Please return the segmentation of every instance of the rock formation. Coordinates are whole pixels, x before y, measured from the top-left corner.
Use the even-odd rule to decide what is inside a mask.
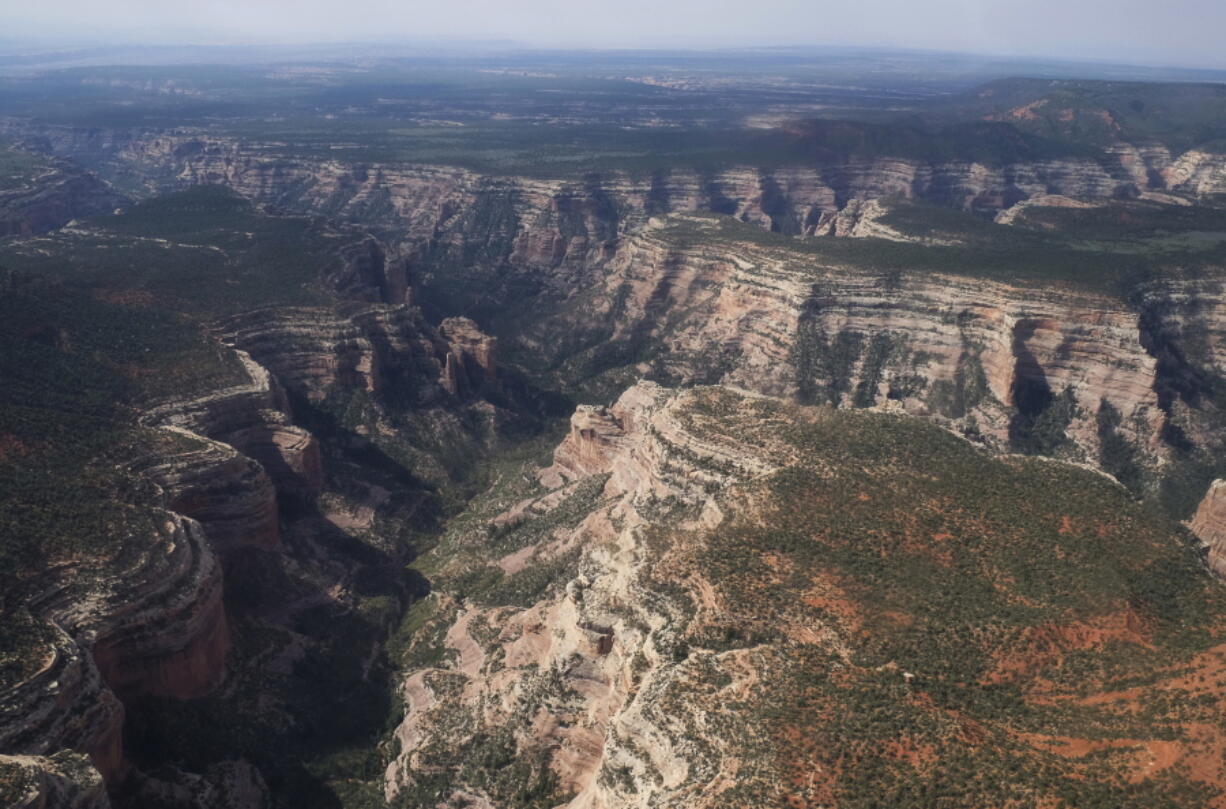
[[[48,622],[54,633],[41,668],[6,692],[0,707],[3,749],[27,755],[46,756],[67,748],[88,754],[94,767],[109,781],[119,780],[126,770],[121,737],[124,710],[116,696],[146,694],[188,698],[201,695],[216,686],[223,676],[229,641],[221,587],[221,568],[199,524],[169,511],[152,512],[146,521],[146,533],[131,540],[121,556],[100,569],[96,580],[79,576],[75,570],[64,570],[28,603],[30,611]]]
[[[1190,528],[1206,547],[1208,565],[1220,576],[1226,579],[1226,481],[1216,480],[1211,485],[1191,521]]]
[[[1108,197],[1136,189],[1182,190],[1198,195],[1219,193],[1225,181],[1221,156],[1193,150],[1174,158],[1162,146],[1119,143],[1108,148],[1101,159],[1065,158],[995,165],[955,160],[941,162],[884,156],[867,160],[848,158],[817,167],[794,167],[765,172],[739,167],[706,176],[689,170],[665,171],[645,181],[613,172],[594,185],[589,180],[572,184],[486,178],[471,172],[443,167],[351,166],[334,161],[292,162],[262,158],[247,144],[186,132],[180,134],[134,135],[113,156],[149,177],[174,176],[181,182],[226,184],[253,200],[305,210],[327,210],[368,223],[394,216],[409,233],[422,233],[465,196],[522,198],[528,208],[547,209],[565,220],[590,220],[603,216],[610,205],[634,214],[711,210],[766,224],[784,232],[813,233],[824,214],[835,213],[849,200],[896,196],[921,198],[960,208],[1002,209],[1034,194],[1057,194],[1079,198]]]
[[[814,257],[740,242],[720,242],[713,232],[698,248],[669,237],[667,229],[627,239],[609,264],[601,295],[586,299],[530,338],[546,347],[550,334],[612,323],[610,342],[635,344],[649,361],[638,370],[680,384],[723,383],[776,396],[855,407],[886,407],[933,418],[1007,449],[1016,436],[1018,410],[1047,406],[1067,390],[1072,402],[1064,430],[1073,455],[1097,463],[1102,443],[1099,413],[1106,407],[1121,414],[1113,429],[1152,462],[1164,453],[1159,433],[1166,419],[1156,390],[1159,370],[1137,312],[1126,303],[1110,296],[922,272],[891,276]]]
[[[941,238],[910,235],[889,224],[887,198],[922,200],[1015,223],[1035,206],[1089,207],[1113,197],[1164,194],[1167,202],[1226,192],[1226,159],[1197,149],[1177,156],[1157,144],[1116,143],[1099,156],[989,164],[953,159],[849,158],[786,168],[610,172],[566,179],[485,176],[465,169],[276,156],[268,147],[188,130],[151,133],[46,129],[23,135],[55,153],[90,154],[106,173],[160,191],[199,184],[224,185],[267,209],[333,217],[374,227],[379,235],[346,240],[319,286],[336,297],[324,306],[255,306],[209,325],[241,365],[243,380],[227,388],[152,403],[139,420],[163,441],[128,470],[157,489],[162,505],[110,564],[86,582],[75,565],[54,571],[29,608],[51,628],[39,669],[0,697],[2,766],[25,774],[18,806],[105,806],[102,784],[124,779],[123,700],[138,696],[200,698],[223,682],[231,636],[222,589],[223,563],[252,548],[283,561],[295,535],[281,520],[285,506],[318,506],[325,483],[320,439],[294,423],[293,409],[320,414],[336,401],[376,402],[339,445],[363,448],[396,431],[387,403],[430,427],[476,414],[496,424],[500,351],[521,351],[587,379],[642,377],[685,388],[715,383],[726,390],[676,393],[650,381],[636,383],[610,406],[580,406],[549,466],[523,478],[530,493],[454,530],[444,545],[480,573],[428,597],[433,623],[410,643],[437,647],[402,683],[406,709],[386,773],[387,795],[449,789],[448,805],[500,806],[504,785],[447,768],[448,749],[501,765],[529,796],[565,795],[571,808],[746,805],[733,782],[785,784],[778,747],[801,746],[799,738],[772,739],[770,762],[726,732],[742,718],[722,706],[755,701],[771,672],[757,655],[780,634],[821,650],[824,672],[856,668],[852,644],[863,639],[856,607],[837,581],[792,581],[786,553],[762,555],[762,581],[799,586],[801,606],[777,623],[743,611],[734,625],[724,586],[685,555],[762,501],[721,497],[798,467],[809,482],[833,475],[819,463],[805,465],[789,428],[829,418],[833,407],[923,417],[992,449],[1050,455],[1102,469],[1136,492],[1151,491],[1175,453],[1219,450],[1213,382],[1226,366],[1226,316],[1217,269],[1145,280],[1127,296],[924,269],[889,271],[725,233],[709,211],[787,236],[861,238],[949,246]],[[97,177],[62,169],[29,188],[0,194],[0,234],[38,232],[122,203]],[[267,793],[258,772],[242,763],[155,778],[138,773],[132,789],[147,800],[258,807]],[[483,318],[447,317],[434,327],[414,304],[423,288],[442,315],[480,298],[493,311],[515,285],[529,288],[541,305],[494,338]],[[1060,653],[1101,636],[1144,646],[1145,621],[1129,613],[1108,627],[1029,627],[1019,637]],[[1191,522],[1215,571],[1226,576],[1226,484],[1215,482]],[[368,530],[391,492],[375,486],[351,523]],[[302,596],[300,605],[335,605],[349,583],[341,570],[325,592]],[[916,675],[884,660],[872,672],[895,679],[902,704]],[[809,766],[801,793],[828,799]],[[503,588],[494,599],[471,595],[492,581]],[[924,547],[951,539],[938,530],[923,537]],[[781,401],[829,407],[782,410]],[[89,755],[94,772],[63,750]]]
[[[143,417],[147,424],[178,428],[228,445],[258,462],[279,490],[288,495],[309,499],[313,498],[323,482],[318,443],[309,432],[290,423],[288,402],[281,387],[265,368],[240,351],[238,355],[249,382],[186,400],[173,400],[153,406]]]
[[[177,452],[169,448],[134,465],[134,470],[162,488],[169,509],[200,522],[213,546],[221,552],[244,546],[271,548],[278,546],[280,531],[276,491],[263,466],[226,444],[206,439],[178,428],[167,427],[185,446]]]
[[[482,333],[474,322],[467,318],[447,318],[439,325],[439,333],[448,346],[442,374],[442,387],[454,396],[467,392],[480,389],[483,385],[496,385],[498,377],[496,359],[497,340]]]
[[[457,318],[444,322],[437,332],[425,323],[418,309],[405,305],[373,304],[342,314],[330,310],[285,307],[255,310],[225,320],[218,326],[222,339],[254,358],[291,391],[314,401],[322,398],[331,390],[360,390],[377,394],[390,385],[410,403],[427,404],[438,398],[441,386],[454,394],[459,388],[448,387],[448,373],[463,375],[467,385],[467,364],[474,365],[474,382],[495,376],[493,341],[480,333],[472,322]]]
[[[886,748],[869,747],[867,767],[895,760],[888,751],[913,742],[926,751],[922,760],[899,755],[904,778],[923,778],[944,744],[917,725],[878,717],[846,731],[851,714],[830,715],[856,682],[883,688],[882,710],[918,710],[948,717],[949,705],[928,702],[940,663],[911,671],[895,661],[863,656],[876,636],[863,630],[873,613],[877,633],[903,632],[920,617],[897,612],[891,595],[867,595],[849,580],[857,576],[877,581],[872,551],[866,569],[853,575],[836,554],[844,542],[865,542],[881,529],[881,542],[906,563],[898,577],[916,574],[929,558],[957,552],[942,543],[961,541],[926,524],[912,537],[903,526],[963,508],[943,498],[933,506],[904,496],[900,503],[881,503],[898,491],[875,478],[916,475],[924,488],[934,479],[930,455],[899,471],[851,438],[852,471],[826,465],[845,434],[904,455],[929,438],[949,446],[973,471],[942,468],[942,475],[989,474],[987,464],[1035,479],[1048,471],[1055,487],[1089,488],[1122,504],[1129,499],[1095,474],[1037,460],[1000,462],[911,418],[784,406],[779,401],[722,388],[671,391],[645,382],[626,391],[612,407],[581,407],[538,485],[520,502],[498,498],[475,513],[437,552],[441,587],[422,607],[427,617],[416,643],[442,647],[403,679],[404,717],[386,776],[388,797],[427,805],[501,805],[514,793],[548,796],[554,803],[573,808],[719,806],[752,799],[758,806],[830,801],[855,787],[840,779],[851,765],[829,746],[853,746],[880,730],[890,740]],[[1065,654],[1093,654],[1110,640],[1147,655],[1142,619],[1105,613],[1081,627],[1055,606],[1055,622],[1020,636],[1034,637],[1031,668],[1057,670]],[[956,729],[972,727],[977,757],[995,744],[1014,744],[1013,716],[971,709],[973,720],[961,713],[948,730],[950,755],[963,755],[967,744]],[[1033,541],[1053,547],[1048,533],[1077,534],[1095,524],[1125,544],[1147,529],[1130,509],[1125,526],[1107,529],[1103,522],[1080,526],[1049,499],[1028,504],[1032,514],[1047,514]],[[1079,779],[1080,757],[1052,757],[1050,731],[1023,734],[1019,756],[1035,755]],[[1083,711],[1086,680],[1073,686],[1048,681],[1019,687],[1019,699],[1045,706],[1054,689]],[[1223,771],[1215,764],[1199,776],[1197,742],[1172,747],[1164,773],[1216,779]],[[999,513],[967,510],[964,530],[975,536]],[[830,699],[815,699],[811,712],[802,689],[831,678]],[[1125,767],[1132,760],[1128,740],[1102,747]],[[744,526],[758,526],[766,546],[746,552]],[[900,514],[896,527],[858,522],[888,512]],[[1217,672],[1220,645],[1194,664]],[[773,521],[794,513],[799,533],[788,540],[783,523]],[[829,504],[846,500],[864,510],[855,517]],[[1009,553],[999,536],[987,541],[990,554]],[[790,486],[803,486],[803,499],[788,500]],[[783,497],[780,511],[770,511],[770,497]],[[1210,687],[1204,699],[1222,703]],[[473,581],[495,582],[483,591]]]
[[[1082,199],[1171,191],[1198,196],[1226,191],[1223,157],[1196,150],[1175,157],[1161,145],[1116,143],[1099,157],[1050,159],[994,165],[962,160],[930,161],[886,156],[865,160],[845,157],[823,165],[761,170],[745,167],[702,173],[686,169],[665,170],[644,178],[614,171],[577,181],[487,177],[464,169],[436,166],[348,164],[336,161],[267,156],[261,146],[187,130],[168,132],[98,132],[83,141],[80,133],[47,127],[32,131],[10,123],[9,128],[30,143],[58,154],[88,155],[120,176],[138,175],[149,187],[164,189],[204,183],[225,185],[259,204],[392,228],[401,241],[432,240],[431,248],[471,262],[500,257],[517,264],[564,266],[593,260],[613,238],[636,229],[651,215],[707,211],[721,213],[783,233],[803,236],[820,234],[881,235],[870,227],[855,228],[838,217],[849,203],[891,197],[925,200],[965,210],[997,213],[1031,197],[1054,195]],[[353,249],[340,282],[365,287],[367,300],[402,301],[412,260],[369,245]]]
[[[0,798],[4,798],[12,809],[109,809],[110,805],[103,780],[84,757],[66,750],[51,756],[0,756],[0,775],[9,789]]]
[[[108,213],[127,204],[127,200],[94,174],[81,171],[64,161],[49,166],[35,178],[21,186],[0,189],[0,237],[17,235],[22,236],[43,233],[63,226],[74,220]]]
[[[684,630],[684,620],[671,604],[639,589],[636,580],[646,558],[637,550],[639,533],[655,523],[658,504],[668,502],[696,508],[691,526],[714,526],[723,516],[708,494],[730,483],[764,475],[776,468],[768,457],[686,428],[679,397],[651,383],[639,383],[607,410],[586,408],[575,414],[570,434],[556,451],[554,465],[540,473],[545,493],[494,519],[495,523],[547,516],[578,496],[585,517],[574,527],[516,552],[509,571],[523,564],[546,565],[570,551],[602,548],[555,600],[547,599],[523,609],[460,607],[444,642],[459,651],[455,667],[412,672],[405,682],[406,717],[396,734],[401,751],[387,771],[389,799],[431,770],[430,747],[454,744],[455,719],[479,734],[504,725],[532,751],[545,750],[561,791],[575,795],[570,807],[622,805],[608,793],[607,772],[630,763],[657,772],[664,778],[663,794],[702,768],[718,768],[718,758],[695,757],[692,746],[683,754],[686,721],[642,716],[649,707],[635,697],[666,686],[667,674],[656,683],[642,675],[667,657],[666,646]],[[607,481],[595,496],[577,494],[577,485],[593,478]],[[456,796],[480,802],[492,799],[464,782]],[[474,640],[477,622],[487,628]]]

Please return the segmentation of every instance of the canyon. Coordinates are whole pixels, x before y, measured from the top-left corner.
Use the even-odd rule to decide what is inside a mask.
[[[22,586],[32,590],[22,606],[42,628],[29,654],[42,657],[4,686],[2,744],[16,755],[4,766],[28,787],[21,806],[108,806],[102,782],[131,802],[222,799],[229,806],[260,806],[268,797],[264,781],[249,764],[219,766],[205,774],[175,773],[152,776],[134,767],[123,740],[128,705],[157,699],[184,702],[224,692],[249,665],[234,649],[230,623],[237,607],[224,596],[223,574],[288,564],[305,569],[299,587],[337,565],[359,570],[362,563],[316,546],[304,558],[302,542],[315,543],[349,519],[346,511],[327,511],[320,500],[325,488],[324,454],[316,435],[295,423],[293,398],[307,409],[327,393],[412,394],[397,406],[422,415],[425,425],[470,432],[481,429],[454,423],[464,407],[473,407],[477,420],[498,419],[498,408],[480,400],[480,391],[501,388],[494,343],[465,318],[452,318],[434,329],[409,304],[359,304],[343,316],[332,310],[285,307],[224,318],[215,323],[215,347],[227,367],[222,386],[145,399],[137,420],[141,438],[118,470],[122,478],[146,492],[112,558],[93,553],[60,559]],[[336,266],[340,277],[361,279],[372,249],[358,242],[337,251]],[[281,627],[292,626],[302,611],[335,598],[308,595],[259,619]],[[63,757],[66,749],[86,754],[89,764]]]
[[[37,396],[2,403],[0,459],[22,474],[44,448],[31,437],[114,430],[114,445],[68,465],[105,473],[116,513],[93,523],[114,542],[62,548],[15,571],[12,616],[23,657],[0,680],[0,771],[6,795],[24,807],[227,806],[613,807],[922,805],[933,794],[960,796],[963,805],[1053,805],[1224,806],[1223,705],[1226,566],[1226,315],[1218,222],[1226,159],[1209,148],[1114,140],[1096,153],[988,158],[818,152],[808,163],[502,173],[440,163],[342,159],[214,127],[85,127],[4,118],[0,131],[48,168],[0,194],[0,294],[13,295],[11,376],[30,364]],[[111,393],[58,404],[72,377],[57,362]],[[823,127],[789,121],[778,132],[807,145]],[[1153,219],[1153,235],[1117,235]]]
[[[1027,729],[1021,716],[965,707],[951,716],[913,693],[944,679],[939,650],[885,641],[919,632],[899,590],[873,589],[885,602],[862,600],[882,519],[918,507],[933,519],[910,541],[885,540],[901,588],[922,587],[934,553],[939,577],[965,575],[965,554],[996,553],[961,536],[960,513],[914,497],[935,480],[924,471],[939,462],[946,479],[965,489],[967,473],[999,486],[998,473],[1056,475],[1029,506],[1009,503],[1008,486],[976,504],[993,526],[997,515],[1036,521],[1027,530],[1077,536],[1084,528],[1060,487],[1094,491],[1100,507],[1123,492],[1094,473],[1035,461],[989,461],[955,436],[890,416],[781,405],[779,399],[712,386],[675,391],[644,381],[625,392],[612,407],[580,407],[550,466],[509,476],[474,505],[473,519],[450,531],[434,569],[438,590],[414,608],[425,620],[403,688],[406,710],[387,775],[388,798],[414,805],[529,805],[539,794],[568,807],[725,805],[742,799],[781,805],[855,799],[846,782],[859,766],[875,773],[865,801],[880,794],[882,781],[897,784],[904,799],[918,783],[939,784],[946,745],[967,746],[986,779],[956,776],[967,789],[1026,796],[1038,760],[1078,731],[1059,712],[1079,705],[1103,709],[1119,691],[1097,679],[1075,683],[1057,673],[1070,654],[1096,654],[1107,638],[1121,637],[1133,656],[1159,655],[1150,617],[1129,618],[1131,632],[1111,634],[1120,617],[1108,608],[1080,625],[1052,624],[1053,646],[1010,648],[1020,637],[1003,628],[946,643],[965,644],[956,656],[967,661],[986,648],[975,691],[1021,665],[1029,678],[1019,694],[1026,705],[1046,705],[1043,729]],[[863,708],[883,712],[859,727],[818,692],[831,688],[873,691]],[[1221,741],[1206,729],[1177,744],[1161,767],[1180,772]],[[1220,705],[1220,646],[1191,665],[1211,679],[1201,694]],[[1069,752],[1046,777],[1080,779],[1089,762]],[[1125,769],[1139,742],[1125,739],[1096,749]],[[1149,529],[1130,512],[1112,542],[1141,540]],[[828,534],[812,514],[824,507],[855,511]],[[1134,699],[1177,694],[1183,685],[1158,679]],[[549,585],[532,587],[532,570],[557,569]],[[490,757],[508,762],[490,778],[484,768]],[[1136,715],[1130,707],[1111,710],[1114,722]],[[1207,764],[1200,777],[1220,778],[1220,765]],[[956,598],[940,620],[955,626]],[[813,673],[815,657],[837,686]],[[930,720],[895,715],[932,710]],[[963,471],[969,456],[989,465]],[[995,780],[998,766],[1014,773],[1004,782]],[[905,741],[889,742],[897,722]],[[1221,586],[1202,581],[1213,599]]]

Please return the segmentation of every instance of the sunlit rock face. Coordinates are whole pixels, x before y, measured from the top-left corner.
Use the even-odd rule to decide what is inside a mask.
[[[1036,194],[1057,194],[1081,198],[1104,197],[1147,189],[1175,190],[1199,194],[1219,193],[1226,185],[1221,156],[1194,149],[1175,157],[1161,144],[1119,143],[1108,146],[1100,158],[1066,158],[1023,161],[994,165],[959,159],[936,161],[884,156],[867,159],[833,158],[821,165],[761,170],[744,167],[708,172],[680,169],[658,171],[645,178],[612,172],[573,182],[486,177],[471,171],[438,166],[352,165],[337,161],[275,160],[261,157],[255,149],[235,141],[187,132],[176,134],[127,133],[122,140],[98,149],[152,178],[172,178],[181,183],[220,183],[258,201],[323,210],[364,221],[398,219],[411,233],[424,234],[476,196],[505,197],[523,203],[519,209],[563,221],[617,227],[609,212],[623,220],[669,212],[708,211],[728,214],[793,233],[812,232],[823,215],[836,211],[851,200],[895,196],[924,199],[960,208],[999,209]],[[567,246],[536,240],[534,249],[540,257]],[[58,149],[81,149],[82,145],[64,141]]]
[[[1211,486],[1199,506],[1190,524],[1191,531],[1205,544],[1208,563],[1211,569],[1221,577],[1226,578],[1226,480],[1215,480]]]
[[[1097,463],[1104,434],[1099,411],[1120,414],[1111,429],[1156,463],[1164,452],[1159,434],[1166,418],[1155,389],[1159,370],[1136,310],[1111,296],[991,282],[964,276],[918,273],[883,278],[880,274],[737,243],[688,248],[650,232],[625,240],[602,278],[603,293],[561,314],[550,332],[587,328],[612,320],[612,340],[648,347],[651,360],[640,370],[677,384],[723,383],[766,394],[845,407],[880,407],[921,415],[972,433],[1006,450],[1017,434],[1017,411],[1045,407],[1062,395],[1071,401],[1063,440],[1075,457]]]

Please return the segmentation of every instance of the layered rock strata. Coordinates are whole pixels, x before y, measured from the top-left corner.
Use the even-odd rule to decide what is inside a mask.
[[[1063,434],[1072,455],[1097,462],[1104,432],[1099,415],[1105,406],[1120,415],[1111,428],[1152,461],[1164,452],[1160,435],[1166,417],[1157,391],[1158,365],[1137,312],[1124,302],[1106,295],[999,283],[959,276],[916,272],[888,276],[799,253],[723,241],[690,248],[666,234],[649,232],[627,240],[608,267],[601,294],[587,297],[532,338],[545,347],[550,334],[612,322],[611,342],[633,345],[646,360],[636,370],[677,384],[720,383],[771,395],[839,406],[884,407],[922,415],[975,434],[1004,449],[1017,434],[1019,411],[1048,407],[1063,395],[1070,400]]]
[[[1226,579],[1226,480],[1216,480],[1211,485],[1191,521],[1189,527],[1205,546],[1208,565],[1220,576]]]
[[[548,516],[575,495],[583,500],[582,521],[514,554],[515,559],[539,566],[575,550],[584,556],[583,572],[556,595],[523,609],[460,606],[443,642],[457,653],[451,666],[412,672],[404,684],[406,716],[396,733],[400,751],[386,773],[389,799],[432,772],[430,750],[455,744],[457,727],[485,734],[505,726],[522,751],[548,751],[546,767],[557,777],[560,792],[574,796],[568,807],[634,805],[609,792],[608,772],[625,767],[659,773],[665,781],[651,793],[659,797],[719,766],[719,753],[685,745],[687,718],[659,716],[648,695],[677,685],[678,669],[667,665],[669,645],[686,629],[687,616],[668,600],[641,589],[637,579],[649,555],[642,551],[642,533],[658,522],[662,502],[691,515],[683,524],[697,528],[718,525],[723,515],[710,494],[730,484],[765,475],[778,467],[771,446],[747,447],[688,428],[681,398],[652,383],[641,383],[625,393],[612,408],[581,408],[572,421],[571,432],[554,453],[554,465],[540,472],[545,493],[494,519],[493,524]],[[455,796],[485,806],[491,798],[466,782]],[[606,481],[593,500],[576,493],[576,485],[593,478]]]
[[[479,389],[483,386],[495,386],[498,381],[496,357],[497,340],[481,332],[474,321],[467,318],[453,317],[444,320],[439,327],[439,333],[448,346],[442,373],[442,386],[454,396]]]
[[[282,388],[269,372],[240,350],[237,355],[248,378],[247,382],[187,400],[172,400],[151,408],[142,418],[149,425],[174,427],[226,444],[260,464],[280,492],[310,500],[322,487],[322,470],[318,442],[309,432],[291,423],[288,402]]]
[[[129,463],[130,474],[154,484],[164,508],[150,510],[146,532],[129,535],[118,556],[87,577],[71,566],[49,573],[47,587],[28,601],[31,613],[48,622],[54,634],[46,660],[34,674],[16,685],[0,702],[0,746],[30,756],[49,756],[65,749],[85,752],[106,783],[117,783],[128,774],[122,740],[124,709],[121,700],[147,695],[184,699],[200,697],[214,690],[224,678],[230,641],[222,584],[222,568],[216,553],[244,547],[276,548],[280,542],[279,495],[313,497],[322,479],[317,442],[308,432],[290,424],[285,395],[267,371],[243,354],[238,358],[248,380],[229,388],[193,398],[171,400],[151,408],[142,418],[163,434],[146,455]]]
[[[150,555],[118,576],[106,595],[96,601],[46,608],[59,624],[83,628],[85,636],[94,638],[92,654],[105,682],[119,695],[146,694],[186,699],[205,695],[221,681],[230,640],[222,597],[222,573],[217,558],[198,523],[167,511],[156,544],[148,550]]]
[[[233,317],[218,324],[222,339],[240,349],[274,374],[286,388],[316,402],[333,390],[361,390],[376,394],[393,387],[401,404],[422,405],[437,403],[443,390],[453,395],[467,394],[497,380],[495,340],[481,333],[470,319],[448,318],[436,330],[428,325],[416,308],[406,305],[371,304],[343,314],[327,309],[289,308],[261,309]]]
[[[168,509],[200,521],[212,545],[221,552],[244,546],[273,548],[279,545],[280,529],[276,489],[262,465],[227,444],[203,438],[180,428],[164,428],[178,435],[186,446],[179,451],[166,450],[133,465],[133,471],[161,487]]]
[[[1176,156],[1160,144],[1114,144],[1096,158],[1074,157],[993,165],[965,160],[930,161],[883,156],[875,159],[835,159],[826,164],[763,170],[741,167],[703,173],[687,169],[663,170],[644,176],[612,171],[575,181],[490,177],[450,166],[357,164],[274,155],[264,146],[189,131],[85,133],[46,127],[34,132],[9,124],[32,144],[59,154],[80,154],[112,166],[117,173],[136,176],[153,189],[219,183],[260,204],[391,228],[398,240],[423,241],[461,261],[574,267],[599,258],[611,239],[635,229],[652,215],[705,211],[727,214],[788,235],[858,234],[840,214],[850,203],[889,197],[925,200],[961,209],[996,213],[1034,196],[1056,195],[1085,199],[1164,191],[1196,196],[1226,192],[1226,174],[1222,156],[1195,150]],[[352,248],[345,281],[365,289],[366,300],[402,301],[412,257],[391,256],[369,245]]]
[[[145,536],[131,538],[121,557],[99,572],[97,581],[81,577],[75,570],[61,570],[61,576],[30,600],[29,609],[49,622],[55,634],[40,670],[7,692],[0,703],[0,743],[8,751],[45,757],[66,748],[87,753],[93,765],[108,782],[121,778],[126,770],[122,745],[123,706],[115,696],[146,694],[185,698],[200,696],[215,687],[224,675],[229,636],[222,596],[221,567],[199,524],[169,511],[152,511]]]
[[[222,183],[255,200],[304,210],[327,211],[367,221],[396,216],[412,232],[422,232],[465,195],[501,192],[531,198],[543,194],[555,212],[585,219],[611,201],[617,209],[643,214],[703,210],[725,213],[797,233],[813,232],[824,217],[838,211],[849,200],[896,196],[920,198],[960,208],[1002,209],[1034,194],[1058,194],[1074,197],[1106,197],[1148,189],[1184,191],[1195,194],[1219,193],[1226,184],[1221,156],[1195,150],[1174,157],[1162,145],[1118,143],[1108,148],[1099,159],[1077,157],[1024,161],[995,165],[965,160],[930,161],[884,156],[872,159],[835,159],[825,165],[792,167],[763,171],[739,167],[706,174],[687,170],[664,170],[644,179],[618,173],[574,183],[542,183],[523,179],[499,180],[458,169],[431,166],[351,165],[334,161],[291,161],[260,156],[258,146],[187,132],[134,137],[111,154],[149,177],[174,175],[182,183]],[[65,142],[61,149],[81,148]]]
[[[1072,784],[1100,783],[1128,794],[1140,782],[1182,778],[1208,784],[1206,805],[1221,806],[1219,763],[1203,764],[1201,744],[1217,744],[1217,730],[1170,748],[1161,771],[1149,750],[1134,754],[1149,717],[1117,709],[1122,679],[1053,681],[1029,673],[1061,671],[1065,659],[1098,659],[1125,644],[1160,681],[1149,694],[1185,694],[1187,669],[1161,669],[1145,623],[1121,592],[1089,618],[1039,589],[1026,606],[1049,617],[997,634],[982,681],[959,688],[996,693],[996,672],[1019,664],[1027,675],[1014,692],[1024,704],[1069,711],[1065,725],[1019,731],[1017,713],[971,704],[965,692],[947,690],[942,659],[925,648],[904,664],[891,656],[935,636],[922,615],[937,600],[917,582],[915,601],[899,601],[890,589],[933,568],[950,577],[978,576],[998,607],[1010,611],[1019,593],[994,565],[972,573],[963,548],[982,542],[983,559],[1006,560],[1013,571],[1032,571],[1033,559],[1016,557],[1010,536],[1064,553],[1095,535],[1124,554],[1157,552],[1188,560],[1177,535],[1161,520],[1148,524],[1125,492],[1085,470],[1018,458],[996,459],[913,419],[785,405],[776,399],[718,388],[669,390],[641,381],[609,407],[581,407],[527,499],[508,498],[503,483],[442,543],[432,564],[443,584],[422,609],[423,625],[403,681],[404,713],[386,775],[388,798],[443,806],[502,806],[525,794],[568,809],[825,805],[877,799],[884,762],[899,762],[900,784],[923,778],[971,751],[997,773],[1001,747]],[[1120,739],[1101,748],[1112,770],[1090,769],[1099,759],[1059,751],[1069,732]],[[1212,635],[1185,660],[1205,673],[1220,671],[1222,646]],[[1067,513],[1087,491],[1113,501],[1103,511]],[[1214,598],[1208,583],[1189,565],[1182,590]],[[1086,724],[1087,712],[1135,721],[1128,729]],[[913,710],[933,720],[883,720],[872,710]],[[887,655],[874,655],[879,632],[907,638]],[[951,469],[940,469],[919,447],[944,446]],[[992,477],[970,502],[958,499],[976,474]],[[965,623],[968,638],[990,631],[978,611]],[[1222,701],[1209,679],[1201,698],[1214,706]],[[1043,527],[1010,524],[1020,510]],[[877,700],[855,701],[860,689],[880,689]],[[995,777],[983,780],[989,793],[1002,790]],[[960,774],[947,783],[954,792],[967,783]],[[1187,722],[1188,734],[1201,733],[1199,718]],[[1053,787],[1025,786],[1027,798]],[[1024,502],[1045,487],[1049,498]]]
[[[53,635],[45,659],[37,672],[12,688],[0,698],[0,742],[6,750],[33,756],[47,756],[64,749],[75,750],[87,754],[93,766],[104,778],[115,779],[125,771],[122,743],[124,708],[104,681],[86,643],[80,644],[61,627],[52,624]]]

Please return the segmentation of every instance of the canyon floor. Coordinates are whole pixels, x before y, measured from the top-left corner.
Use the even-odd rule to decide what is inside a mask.
[[[0,78],[0,800],[22,808],[621,809],[625,807],[1226,807],[1226,84],[1198,72],[948,60],[934,56],[697,54],[527,54],[497,59],[23,69]]]

